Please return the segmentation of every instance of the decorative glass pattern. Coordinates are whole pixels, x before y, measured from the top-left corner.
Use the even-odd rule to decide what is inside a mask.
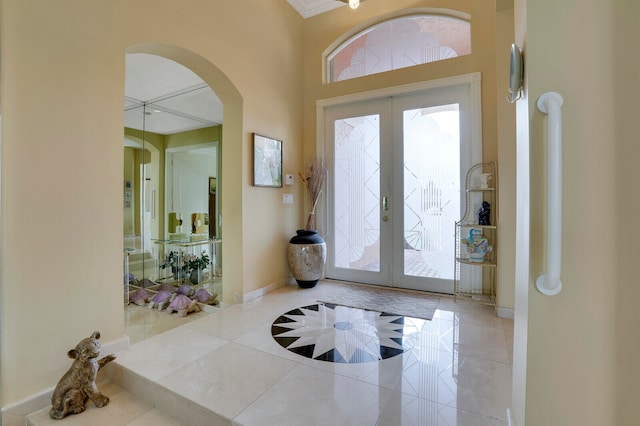
[[[335,121],[334,184],[335,252],[334,260],[336,267],[376,271],[380,271],[380,170],[380,118],[378,114],[344,119]]]
[[[437,61],[471,54],[471,30],[469,21],[449,16],[424,14],[395,18],[369,27],[336,48],[328,57],[329,82],[340,81]]]
[[[458,104],[408,110],[403,112],[404,159],[404,274],[409,275],[447,279],[453,279],[454,255],[454,226],[460,215],[460,173],[459,108]]]

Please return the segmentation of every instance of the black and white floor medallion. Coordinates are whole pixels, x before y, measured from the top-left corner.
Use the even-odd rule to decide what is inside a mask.
[[[405,317],[378,312],[327,304],[311,305],[294,309],[277,318],[271,326],[273,338],[283,347],[295,353],[312,359],[338,363],[357,363],[377,361],[399,355],[411,348],[413,339],[407,338],[405,326]],[[411,332],[416,331],[410,326]]]

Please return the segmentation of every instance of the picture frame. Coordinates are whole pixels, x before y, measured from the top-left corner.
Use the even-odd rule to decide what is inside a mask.
[[[209,180],[209,193],[211,194],[215,194],[217,189],[217,178],[215,177],[210,177]]]
[[[282,141],[255,133],[253,133],[253,185],[263,187],[271,187],[282,188]]]

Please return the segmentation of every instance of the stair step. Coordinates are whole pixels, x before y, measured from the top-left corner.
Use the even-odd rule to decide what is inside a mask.
[[[90,400],[87,404],[85,412],[75,415],[71,415],[61,420],[53,420],[48,416],[50,406],[28,415],[25,420],[25,425],[30,426],[55,425],[78,425],[107,426],[144,425],[167,426],[179,426],[185,424],[147,403],[133,395],[129,392],[111,381],[100,382],[99,388],[102,393],[110,398],[110,402],[106,407],[97,408]]]
[[[50,405],[25,417],[25,425],[30,426],[55,425],[128,426],[142,426],[146,425],[161,426],[178,426],[183,425],[196,426],[201,425],[205,426],[232,425],[231,421],[168,389],[112,361],[101,372],[105,378],[98,385],[101,392],[110,398],[110,402],[106,407],[98,408],[90,401],[87,402],[86,411],[76,415],[71,415],[61,420],[52,420],[49,416]]]

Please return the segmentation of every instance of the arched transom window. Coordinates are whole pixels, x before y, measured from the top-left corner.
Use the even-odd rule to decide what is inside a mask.
[[[328,82],[334,82],[437,61],[470,54],[471,46],[470,21],[451,16],[430,14],[421,14],[400,17],[381,22],[365,29],[341,44],[327,56]]]

